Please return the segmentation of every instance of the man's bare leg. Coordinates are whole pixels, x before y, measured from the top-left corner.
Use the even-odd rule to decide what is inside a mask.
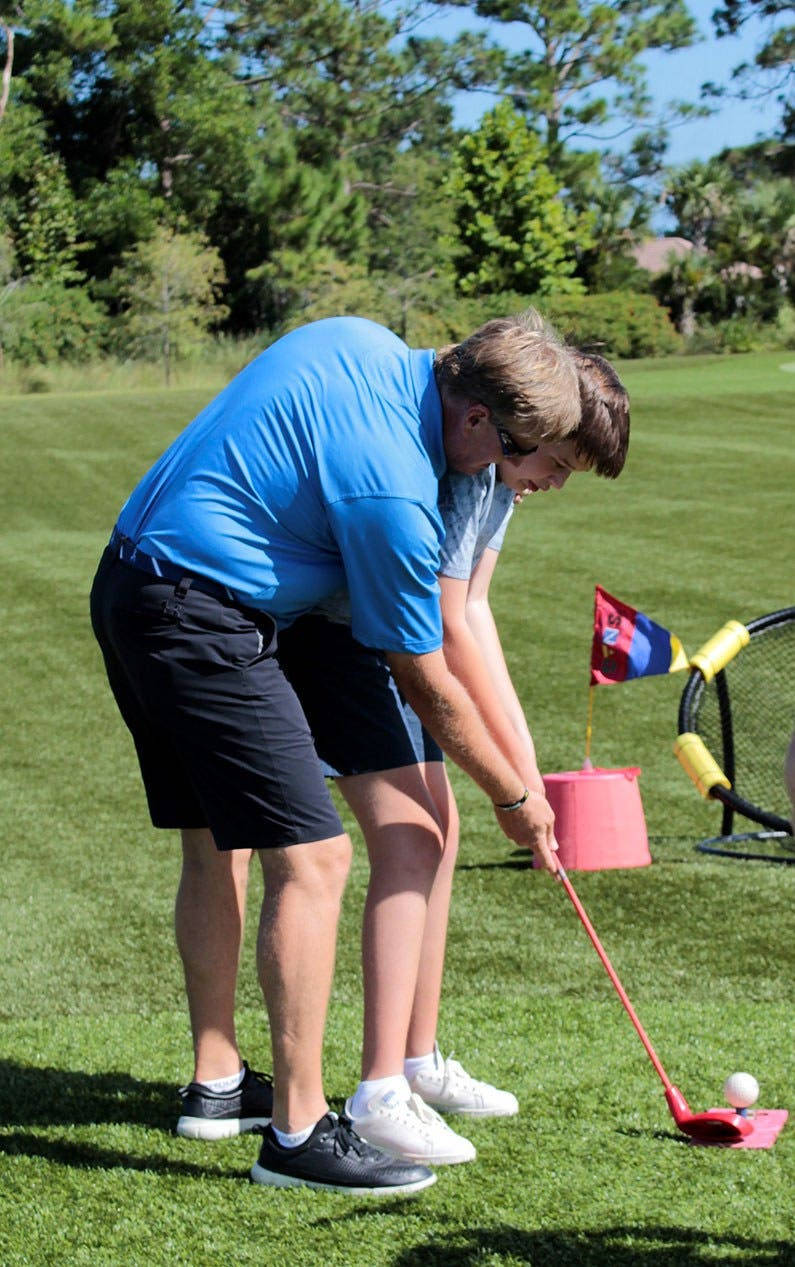
[[[183,966],[193,1039],[195,1063],[193,1080],[204,1082],[238,1073],[242,1064],[236,1038],[234,1013],[236,986],[244,924],[250,850],[218,851],[211,833],[208,829],[187,829],[182,831],[182,872],[175,905],[175,935]]]
[[[265,886],[258,941],[258,968],[270,1022],[274,1075],[273,1126],[284,1133],[296,1133],[317,1122],[328,1110],[322,1083],[322,1043],[334,967],[339,908],[351,860],[351,841],[346,834],[325,840],[259,851]]]

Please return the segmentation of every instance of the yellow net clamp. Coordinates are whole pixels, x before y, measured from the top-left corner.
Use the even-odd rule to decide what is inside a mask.
[[[673,750],[680,763],[702,796],[706,798],[715,786],[731,787],[730,782],[708,750],[700,736],[695,733],[689,732],[678,735]]]
[[[709,639],[699,651],[690,658],[690,665],[700,670],[707,683],[751,640],[748,629],[738,621],[731,620]]]

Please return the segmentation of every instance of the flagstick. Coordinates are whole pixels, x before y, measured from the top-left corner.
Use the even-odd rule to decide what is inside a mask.
[[[589,770],[593,768],[590,756],[592,735],[593,705],[594,707],[594,684],[589,685],[587,722],[585,744],[585,756],[582,769]]]

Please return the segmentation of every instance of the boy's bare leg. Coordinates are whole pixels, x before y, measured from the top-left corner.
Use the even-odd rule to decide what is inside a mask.
[[[364,989],[364,1030],[361,1079],[369,1081],[402,1074],[408,1030],[412,1014],[426,925],[428,903],[443,852],[443,837],[437,813],[424,778],[424,766],[419,765],[338,779],[338,786],[356,816],[367,842],[371,870],[363,923],[362,950]]]
[[[444,849],[429,898],[416,987],[405,1052],[406,1057],[424,1056],[433,1051],[436,1040],[445,960],[448,921],[459,836],[459,823],[457,807],[444,764],[439,761],[424,766],[427,786],[436,806],[444,837]]]

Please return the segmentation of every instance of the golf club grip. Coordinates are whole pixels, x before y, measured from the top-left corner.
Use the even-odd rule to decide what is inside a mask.
[[[563,867],[559,862],[556,874],[570,899],[620,998],[666,1090],[670,1089],[672,1085],[643,1027],[640,1022],[620,981],[600,941],[592,924]]]

